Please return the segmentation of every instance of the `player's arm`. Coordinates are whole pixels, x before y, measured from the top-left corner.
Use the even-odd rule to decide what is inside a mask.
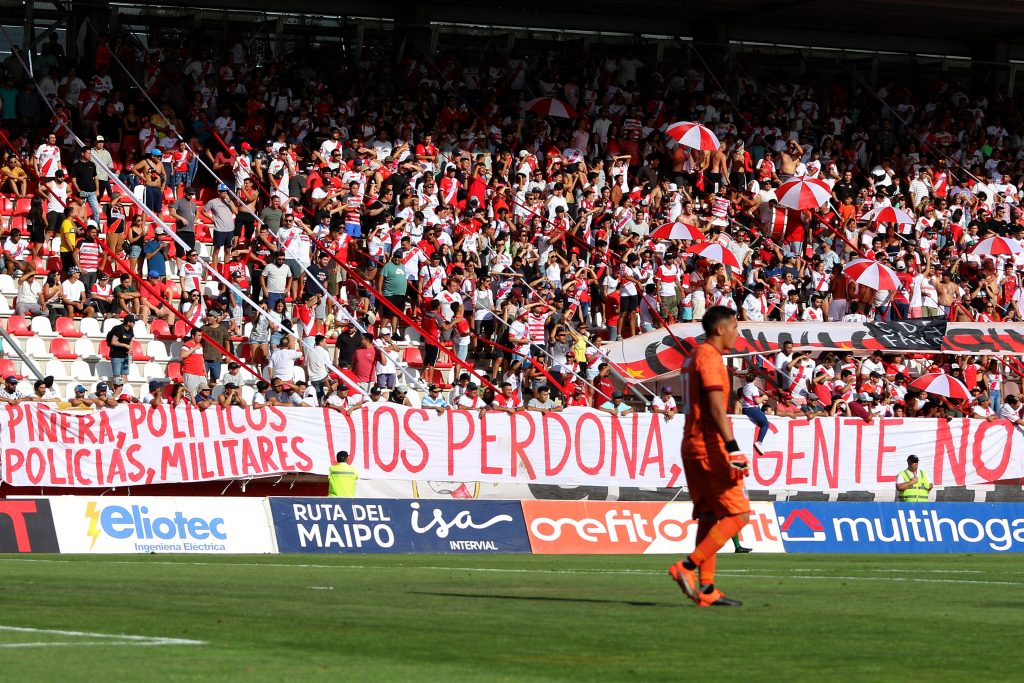
[[[733,479],[741,479],[749,474],[748,461],[746,456],[741,452],[737,443],[729,420],[725,410],[725,403],[723,395],[723,389],[706,389],[708,411],[708,415],[717,431],[725,442],[729,464],[733,469]]]

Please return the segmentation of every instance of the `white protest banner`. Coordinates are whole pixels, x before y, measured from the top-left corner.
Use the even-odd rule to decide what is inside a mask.
[[[436,412],[384,403],[346,415],[321,408],[209,409],[127,406],[92,413],[60,412],[39,404],[21,404],[0,409],[3,480],[16,486],[102,487],[249,478],[290,473],[325,474],[337,450],[347,450],[364,477],[374,479],[423,480],[666,487],[684,485],[679,457],[684,416],[668,420],[647,412],[617,417],[585,408],[545,414],[462,411]],[[1020,478],[1024,473],[1024,432],[1007,421],[886,418],[867,423],[858,418],[772,419],[764,454],[752,453],[753,424],[741,416],[733,416],[734,430],[753,463],[749,488],[828,491],[891,490],[910,453],[918,455],[935,485],[963,486]]]

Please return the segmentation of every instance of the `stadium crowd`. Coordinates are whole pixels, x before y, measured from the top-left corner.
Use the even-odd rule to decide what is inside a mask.
[[[154,377],[141,401],[199,405],[321,405],[351,412],[379,399],[407,403],[407,372],[423,376],[423,407],[545,411],[586,404],[618,414],[636,409],[599,345],[681,321],[699,321],[709,306],[729,306],[745,321],[860,321],[943,315],[951,320],[1014,321],[1024,319],[1023,256],[979,260],[968,250],[986,235],[1023,238],[1024,139],[1017,102],[1002,90],[965,92],[952,82],[886,83],[876,90],[848,79],[777,73],[755,79],[737,62],[717,73],[691,65],[644,62],[637,58],[552,60],[539,55],[407,57],[397,64],[369,49],[354,66],[316,49],[257,64],[240,42],[222,51],[198,44],[139,47],[117,31],[114,40],[75,64],[52,39],[32,59],[34,78],[17,49],[1,64],[0,111],[6,144],[0,159],[0,189],[5,194],[3,270],[16,284],[16,315],[121,320],[106,336],[113,373],[93,391],[81,383],[68,400],[74,406],[109,407],[138,397],[125,392],[136,321],[170,332],[182,343],[165,381]],[[906,388],[913,374],[933,368],[973,380],[972,417],[1021,419],[1019,399],[1000,396],[1007,368],[978,358],[794,354],[784,349],[739,390],[737,412],[785,415],[946,415],[950,406]],[[739,270],[687,253],[693,241],[651,239],[652,229],[673,222],[687,223],[734,254]],[[820,177],[832,187],[831,201],[813,212],[780,207],[774,192],[785,179]],[[875,291],[844,275],[843,265],[860,256],[891,264],[900,277],[898,291]],[[693,151],[664,135],[667,125],[684,120],[703,123],[722,141],[715,151]],[[914,221],[887,225],[863,219],[868,210],[887,206],[904,209]],[[37,381],[36,396],[24,397],[7,382],[0,401],[65,399]],[[671,391],[662,391],[652,409],[675,414]],[[240,389],[257,382],[248,400]]]

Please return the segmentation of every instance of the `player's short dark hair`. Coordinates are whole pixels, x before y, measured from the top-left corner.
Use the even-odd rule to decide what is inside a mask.
[[[339,463],[346,462],[349,457],[349,451],[342,450],[336,453],[336,461]]]
[[[705,335],[710,336],[717,334],[717,330],[720,324],[730,319],[736,317],[736,311],[724,306],[714,306],[706,310],[702,320],[702,325]]]

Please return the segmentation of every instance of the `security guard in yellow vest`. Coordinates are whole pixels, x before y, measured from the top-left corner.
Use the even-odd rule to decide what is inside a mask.
[[[919,468],[919,457],[911,454],[907,459],[908,466],[906,470],[902,471],[896,481],[896,488],[899,502],[928,502],[929,498],[928,493],[933,487],[924,471]]]
[[[358,471],[348,463],[349,455],[348,451],[339,451],[336,455],[337,464],[331,466],[328,473],[329,483],[329,497],[338,497],[354,498],[356,494],[356,485],[358,478]]]

